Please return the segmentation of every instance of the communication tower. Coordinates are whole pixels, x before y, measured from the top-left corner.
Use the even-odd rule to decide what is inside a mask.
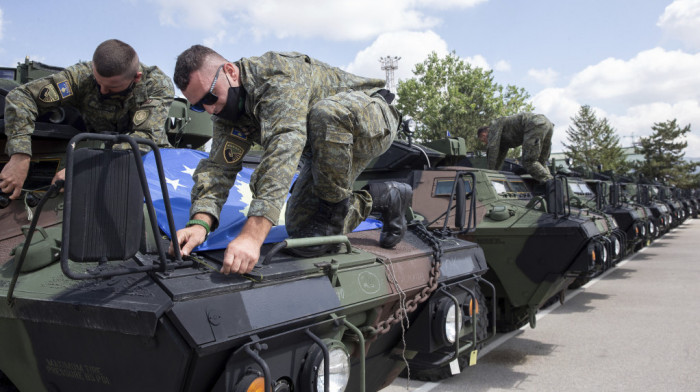
[[[381,69],[386,71],[386,87],[391,93],[396,93],[396,86],[394,76],[394,72],[398,67],[398,61],[402,57],[394,56],[387,56],[379,59],[382,65]]]

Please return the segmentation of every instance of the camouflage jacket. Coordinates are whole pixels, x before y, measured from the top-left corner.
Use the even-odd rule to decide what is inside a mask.
[[[311,107],[319,100],[344,91],[357,90],[377,91],[385,86],[384,80],[359,77],[299,53],[286,53],[268,52],[259,57],[245,58],[235,64],[239,67],[241,84],[246,93],[245,111],[235,123],[214,117],[213,139],[209,158],[200,162],[194,175],[195,185],[192,190],[192,206],[190,214],[205,212],[215,217],[214,228],[218,225],[219,214],[238,173],[242,166],[242,158],[254,142],[261,144],[264,150],[261,161],[253,173],[250,185],[253,196],[247,216],[263,216],[276,225],[307,140],[307,116]]]
[[[134,85],[132,91],[125,96],[101,98],[98,85],[93,75],[91,62],[83,62],[69,67],[55,74],[29,82],[10,91],[6,97],[5,116],[5,131],[8,140],[6,147],[7,154],[23,153],[31,155],[31,136],[34,131],[36,117],[54,108],[66,105],[72,106],[80,112],[89,132],[108,132],[123,133],[152,140],[160,146],[169,146],[164,127],[174,95],[173,84],[169,77],[156,67],[147,67],[140,63],[140,69],[143,74],[141,80]]]
[[[489,126],[487,153],[488,159],[488,168],[494,170],[498,170],[497,166],[504,161],[509,149],[523,145],[524,140],[528,138],[537,138],[544,139],[548,130],[547,124],[551,130],[551,124],[542,114],[528,113],[521,113],[519,114],[503,117],[493,120]]]

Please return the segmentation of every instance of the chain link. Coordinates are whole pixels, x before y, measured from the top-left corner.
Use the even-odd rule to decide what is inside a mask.
[[[420,290],[412,299],[405,301],[405,306],[399,306],[394,313],[384,320],[377,323],[373,329],[378,334],[384,334],[388,332],[393,325],[401,321],[417,308],[419,304],[424,303],[437,288],[440,275],[441,258],[443,253],[441,244],[435,235],[430,232],[421,223],[414,223],[408,226],[415,235],[432,248],[432,264],[428,279],[427,286]]]

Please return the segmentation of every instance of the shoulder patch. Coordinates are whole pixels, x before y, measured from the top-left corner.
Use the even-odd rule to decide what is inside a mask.
[[[144,123],[148,118],[150,114],[150,110],[145,109],[141,109],[141,110],[136,111],[133,118],[134,125],[138,126]]]
[[[57,84],[59,90],[62,98],[67,98],[73,95],[72,89],[69,82],[67,80],[61,82]]]
[[[224,160],[228,163],[235,163],[241,160],[245,151],[239,146],[232,142],[226,142],[223,151],[223,156]]]
[[[231,136],[238,138],[238,139],[247,140],[247,135],[239,130],[233,129],[231,132]]]
[[[49,103],[59,101],[59,96],[57,91],[53,84],[48,84],[42,88],[40,92],[38,97],[42,102]]]

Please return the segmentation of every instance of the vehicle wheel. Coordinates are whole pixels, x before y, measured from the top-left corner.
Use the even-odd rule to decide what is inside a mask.
[[[484,345],[484,340],[489,336],[489,307],[485,297],[478,286],[473,290],[478,303],[479,315],[476,326],[476,331],[477,339],[482,343],[477,343],[477,349],[481,349]],[[437,381],[451,377],[452,375],[449,364],[444,365],[436,368],[420,369],[411,368],[410,375],[411,379],[423,381]],[[461,370],[469,366],[470,350],[458,358],[458,363]],[[405,368],[399,376],[406,378],[408,376],[408,372]]]

